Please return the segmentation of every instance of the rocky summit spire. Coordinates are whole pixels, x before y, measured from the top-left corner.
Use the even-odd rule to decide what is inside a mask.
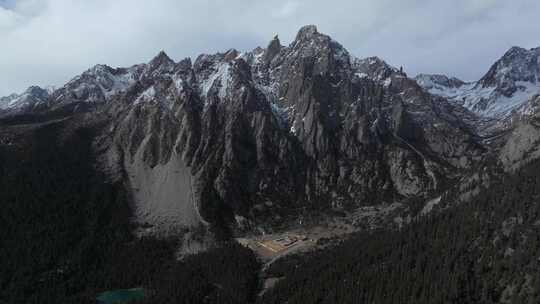
[[[155,66],[160,66],[164,64],[168,64],[173,63],[175,62],[165,53],[166,52],[162,50],[150,61],[150,65]]]
[[[278,35],[276,35],[270,42],[267,48],[264,56],[264,60],[266,64],[269,64],[274,57],[281,51],[282,46],[279,39]]]
[[[152,74],[159,73],[170,72],[174,69],[175,63],[162,49],[149,63],[148,66],[147,73]]]
[[[224,58],[224,60],[227,62],[229,62],[237,58],[239,54],[239,52],[235,49],[230,49],[225,53]]]
[[[318,34],[318,31],[316,26],[314,25],[307,25],[300,28],[300,29],[297,34],[296,39],[297,40],[302,40],[309,39]]]

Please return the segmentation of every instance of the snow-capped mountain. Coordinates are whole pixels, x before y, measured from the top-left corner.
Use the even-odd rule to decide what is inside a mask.
[[[0,111],[24,111],[33,109],[37,105],[41,104],[46,103],[49,97],[50,91],[46,89],[41,88],[37,86],[30,86],[26,91],[21,94],[12,94],[8,96],[4,97],[0,97]]]
[[[464,176],[488,150],[478,135],[482,117],[502,118],[496,121],[520,120],[537,112],[539,98],[534,94],[538,78],[537,50],[511,49],[480,81],[469,83],[442,75],[419,75],[413,80],[400,68],[393,67],[378,57],[356,58],[332,38],[319,32],[315,26],[307,26],[300,29],[295,39],[285,47],[276,35],[266,47],[243,52],[232,49],[222,53],[200,55],[192,62],[190,58],[175,62],[162,51],[147,63],[119,69],[97,64],[58,89],[50,91],[36,87],[29,88],[25,93],[1,98],[0,116],[19,114],[45,115],[51,111],[65,115],[82,115],[74,124],[100,124],[96,143],[99,165],[113,179],[122,179],[132,189],[136,219],[161,231],[212,222],[217,215],[232,223],[246,219],[260,224],[283,208],[319,205],[335,208],[364,205],[376,201],[402,201],[432,198],[454,181]],[[536,147],[533,140],[521,140],[502,149],[500,160],[516,167]],[[523,120],[525,125],[515,132],[517,138],[536,138],[534,127]]]
[[[441,75],[431,75],[421,74],[416,77],[417,82],[431,93],[451,99],[483,117],[505,119],[518,109],[523,113],[528,111],[524,105],[534,95],[540,93],[540,48],[527,50],[519,47],[512,47],[490,69],[478,82],[467,83],[455,78],[451,78]]]
[[[175,63],[163,51],[149,62],[126,68],[114,68],[98,65],[82,73],[48,96],[37,114],[53,110],[62,113],[84,113],[84,118],[73,123],[103,120],[98,143],[102,167],[115,179],[124,179],[133,190],[137,220],[165,230],[212,221],[217,213],[229,221],[238,221],[238,215],[254,221],[270,216],[282,208],[319,205],[333,208],[371,204],[376,201],[409,199],[415,197],[428,197],[441,190],[444,184],[460,175],[482,152],[473,132],[462,119],[467,110],[442,98],[428,94],[402,71],[376,57],[357,59],[332,38],[319,32],[315,26],[304,26],[288,46],[283,46],[277,36],[265,47],[242,53],[233,49],[223,53],[199,55],[193,63],[189,58]]]
[[[452,90],[456,91],[467,83],[455,77],[448,77],[444,75],[438,74],[418,74],[415,78],[418,84],[432,93],[437,95],[441,95],[446,94],[451,96],[453,95],[448,92]]]
[[[352,66],[355,71],[357,76],[361,78],[366,77],[373,80],[385,82],[392,75],[400,73],[404,75],[403,71],[392,66],[388,64],[383,60],[377,57],[370,57],[361,59],[353,57],[351,61]]]
[[[164,52],[160,52],[153,60],[146,64],[141,64],[126,68],[113,68],[103,64],[99,64],[85,71],[80,75],[73,78],[63,86],[57,89],[50,87],[43,89],[36,86],[29,87],[23,94],[13,94],[9,96],[0,98],[0,110],[9,111],[10,114],[31,111],[37,107],[41,108],[54,109],[71,105],[84,106],[89,106],[106,103],[112,99],[114,95],[125,91],[137,82],[143,82],[153,78],[171,74],[176,65]]]

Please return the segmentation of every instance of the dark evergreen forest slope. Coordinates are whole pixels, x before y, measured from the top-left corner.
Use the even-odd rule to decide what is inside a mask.
[[[0,303],[95,303],[96,294],[105,290],[143,286],[148,289],[148,303],[196,303],[205,298],[208,303],[244,303],[252,301],[257,287],[258,264],[250,251],[236,244],[224,242],[215,249],[179,262],[175,258],[176,240],[138,239],[132,236],[130,220],[131,214],[126,194],[122,185],[108,183],[103,175],[95,169],[91,143],[96,126],[67,128],[69,121],[62,120],[33,126],[2,126],[3,131],[18,127],[17,137],[8,145],[0,145]]]
[[[528,165],[512,176],[502,176],[470,202],[456,206],[428,218],[424,218],[398,231],[377,231],[357,235],[334,248],[314,253],[307,257],[296,256],[274,264],[267,275],[271,277],[283,277],[276,287],[265,294],[259,303],[471,303],[540,303],[540,161]]]

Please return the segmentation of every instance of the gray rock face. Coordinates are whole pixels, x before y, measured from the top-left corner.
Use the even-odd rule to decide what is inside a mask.
[[[391,75],[399,73],[405,75],[404,73],[396,68],[389,65],[381,59],[377,57],[369,57],[363,59],[351,58],[351,63],[355,71],[357,76],[362,77],[366,77],[373,80],[379,81],[383,81],[389,78]]]
[[[442,90],[449,89],[455,89],[460,87],[466,84],[465,82],[457,78],[453,77],[448,77],[444,75],[438,74],[419,74],[414,78],[419,85],[429,90],[436,89]]]
[[[342,208],[405,200],[418,197],[427,198],[440,191],[446,183],[458,177],[483,150],[459,114],[463,108],[426,92],[404,73],[375,58],[355,59],[338,43],[311,26],[302,27],[290,46],[282,46],[276,36],[265,49],[260,48],[241,54],[235,50],[211,55],[200,55],[193,63],[187,59],[176,64],[162,52],[149,63],[122,69],[97,66],[75,78],[48,98],[50,108],[72,106],[108,114],[109,124],[99,141],[106,156],[103,163],[114,178],[123,178],[132,189],[138,221],[167,229],[210,223],[233,223],[237,214],[257,223],[280,212],[292,212],[301,208]],[[264,202],[270,207],[262,211],[253,206]]]
[[[505,140],[498,155],[501,162],[506,171],[513,171],[540,157],[540,96],[535,94],[512,118],[511,130],[505,136]]]
[[[279,36],[275,36],[274,38],[269,44],[265,52],[264,53],[264,60],[265,66],[268,66],[276,55],[278,55],[282,48],[282,46],[278,37]]]

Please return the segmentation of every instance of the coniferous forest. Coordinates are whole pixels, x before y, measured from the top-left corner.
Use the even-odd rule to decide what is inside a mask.
[[[260,265],[251,251],[233,242],[223,240],[218,248],[177,261],[174,253],[178,240],[137,239],[131,233],[129,203],[122,185],[110,184],[93,166],[91,147],[92,128],[79,128],[64,141],[59,140],[61,122],[47,124],[34,130],[24,145],[4,147],[0,152],[1,178],[0,200],[2,204],[0,235],[0,299],[2,303],[94,303],[96,294],[105,290],[146,286],[149,291],[145,303],[452,303],[538,303],[540,299],[539,255],[540,251],[540,189],[539,162],[533,162],[512,176],[501,175],[471,202],[449,207],[445,211],[417,221],[397,231],[384,230],[359,233],[331,248],[279,260],[266,271],[265,276],[281,278],[277,285],[258,298]]]
[[[129,203],[123,185],[111,183],[95,168],[91,146],[93,127],[76,128],[72,133],[60,132],[63,122],[47,123],[34,129],[21,145],[3,146],[0,152],[1,200],[0,225],[0,303],[95,303],[95,294],[106,290],[144,286],[149,291],[144,303],[502,303],[538,303],[540,299],[539,257],[540,253],[540,162],[534,162],[512,175],[500,175],[472,201],[453,206],[397,230],[381,230],[359,233],[333,247],[307,254],[292,256],[277,261],[265,272],[264,276],[280,278],[276,286],[258,297],[261,288],[260,265],[251,251],[224,238],[216,248],[178,261],[175,254],[179,239],[159,240],[148,238],[135,238],[131,232]]]
[[[109,183],[93,166],[94,162],[91,150],[93,128],[81,128],[68,135],[66,140],[60,139],[63,122],[46,124],[33,130],[22,145],[0,146],[0,303],[96,303],[96,294],[106,290],[144,286],[148,289],[148,303],[198,303],[204,299],[208,303],[248,303],[253,301],[258,287],[257,276],[259,265],[252,253],[238,244],[224,241],[215,249],[177,262],[175,255],[178,240],[137,239],[131,233],[130,208],[122,185]]]
[[[472,303],[540,303],[540,162],[533,162],[512,176],[501,177],[469,203],[451,207],[443,212],[418,221],[398,231],[376,231],[357,235],[329,250],[315,252],[307,256],[298,256],[279,261],[269,269],[268,276],[284,278],[260,299],[260,303]]]

